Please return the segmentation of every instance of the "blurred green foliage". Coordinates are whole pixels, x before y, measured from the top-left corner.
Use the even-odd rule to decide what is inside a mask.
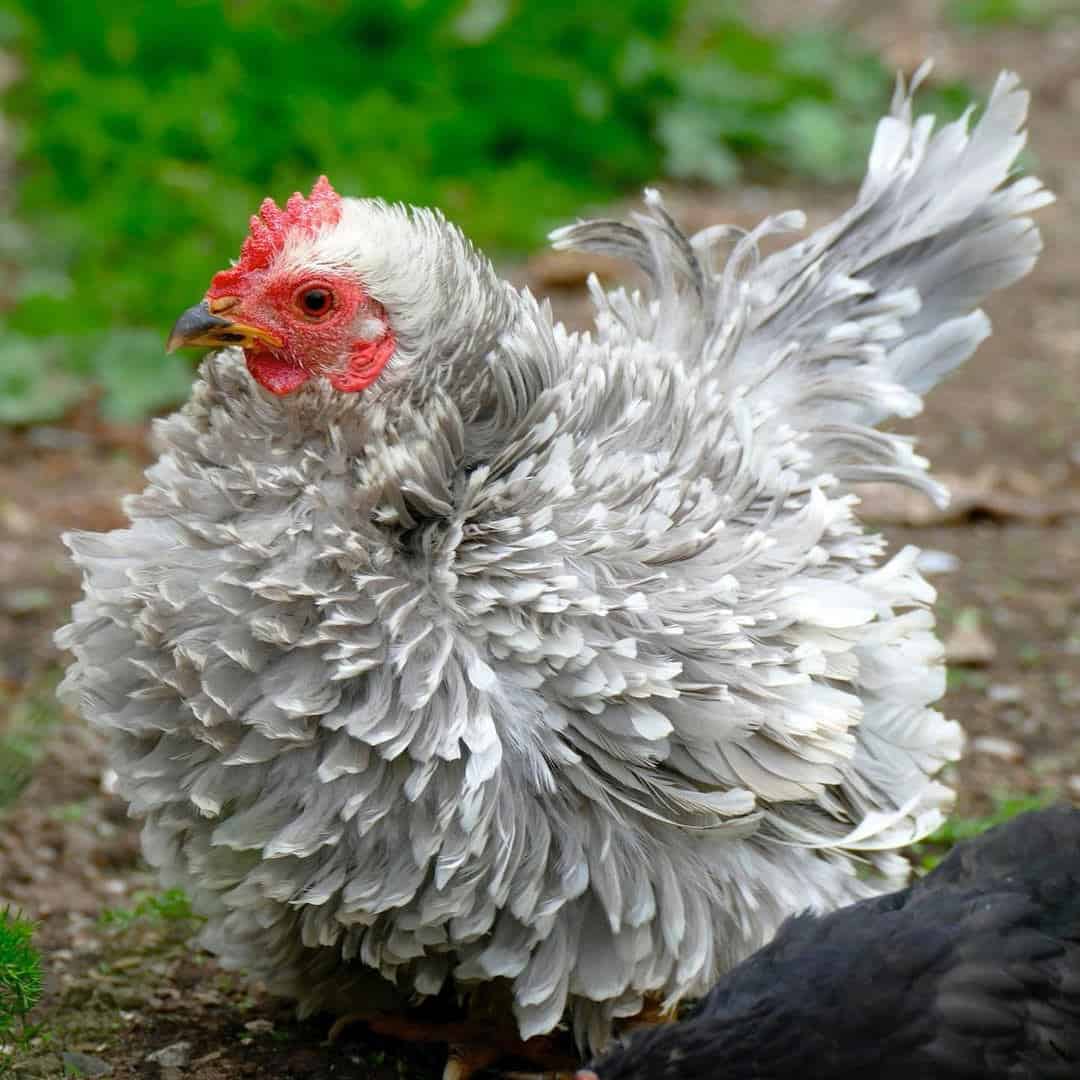
[[[887,103],[893,75],[838,33],[815,28],[771,36],[753,30],[724,0],[580,0],[572,5],[510,0],[182,0],[160,5],[131,0],[79,5],[60,0],[15,0],[0,24],[0,43],[23,57],[25,75],[7,95],[21,141],[16,226],[0,227],[0,263],[16,266],[17,289],[0,331],[0,422],[34,422],[58,417],[91,384],[101,388],[106,416],[132,420],[183,397],[191,376],[187,360],[164,357],[159,343],[173,316],[201,295],[211,275],[237,253],[249,215],[267,193],[281,199],[325,171],[340,191],[439,205],[481,245],[499,254],[535,246],[553,224],[665,174],[687,180],[733,183],[744,169],[791,169],[825,182],[858,176],[873,122]]]
[[[31,941],[35,928],[34,924],[9,908],[0,909],[0,1075],[6,1075],[15,1062],[18,1053],[28,1048],[31,1040],[40,1033],[40,1026],[28,1024],[28,1015],[41,998],[43,987],[43,976],[40,954]]]
[[[4,718],[0,731],[0,813],[15,800],[32,778],[34,770],[44,753],[46,740],[63,721],[63,715],[54,695],[58,677],[54,672],[20,693],[0,689],[0,717]]]
[[[951,0],[947,10],[949,17],[958,24],[977,30],[1002,25],[1017,25],[1033,27],[1041,27],[1056,21],[1060,17],[1070,15],[1074,17],[1080,15],[1076,0]]]
[[[145,919],[151,921],[176,921],[196,923],[204,921],[202,917],[195,914],[185,893],[176,887],[159,893],[139,892],[134,895],[134,906],[130,908],[108,908],[103,910],[99,918],[99,924],[105,927],[114,927],[125,928],[138,919]]]

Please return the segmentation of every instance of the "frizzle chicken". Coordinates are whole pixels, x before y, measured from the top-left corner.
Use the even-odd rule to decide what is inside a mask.
[[[866,900],[826,916],[799,915],[786,922],[771,943],[723,977],[686,1023],[635,1035],[578,1076],[578,1080],[805,1080],[808,1076],[844,1080],[1071,1080],[1080,1074],[1080,811],[1065,806],[1028,814],[958,846],[933,872],[899,893]]]
[[[970,355],[989,328],[979,300],[1030,270],[1041,242],[1027,215],[1051,199],[1035,178],[1009,180],[1023,137],[1027,96],[1004,74],[977,126],[914,118],[903,86],[877,132],[866,178],[851,210],[809,237],[759,261],[758,241],[804,224],[793,212],[741,236],[721,227],[684,237],[653,192],[631,223],[589,221],[559,231],[554,243],[625,257],[645,271],[647,294],[598,290],[595,334],[570,334],[527,292],[510,287],[438,212],[338,196],[323,178],[309,197],[262,205],[236,264],[214,276],[204,300],[179,318],[169,344],[213,347],[187,405],[154,428],[161,454],[142,493],[127,500],[128,529],[67,537],[86,588],[58,642],[74,654],[63,697],[108,733],[120,791],[144,822],[145,857],[208,916],[205,945],[310,1011],[373,1012],[448,990],[504,992],[523,1039],[551,1031],[569,1011],[579,1046],[602,1047],[615,1020],[703,991],[800,909],[825,910],[902,884],[908,865],[893,850],[936,827],[952,793],[933,776],[961,752],[961,730],[931,707],[944,689],[940,650],[913,548],[885,558],[883,539],[860,528],[854,484],[885,479],[940,494],[907,438],[874,430],[883,419],[917,412],[922,394]]]

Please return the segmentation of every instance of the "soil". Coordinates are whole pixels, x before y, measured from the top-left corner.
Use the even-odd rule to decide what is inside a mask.
[[[970,732],[968,753],[955,771],[959,815],[984,814],[997,794],[1047,794],[1080,802],[1080,316],[1080,169],[1080,24],[966,34],[944,20],[940,3],[813,3],[773,0],[760,6],[765,21],[809,17],[848,21],[892,62],[909,70],[924,54],[938,57],[938,72],[987,90],[1000,67],[1017,69],[1033,92],[1031,140],[1038,172],[1060,200],[1038,216],[1048,246],[1034,274],[990,303],[996,333],[960,373],[932,394],[924,414],[904,426],[960,494],[953,512],[937,517],[920,501],[867,495],[867,508],[896,546],[913,542],[926,550],[939,592],[938,615],[950,652],[949,691],[943,708]],[[19,794],[7,807],[0,837],[0,897],[38,918],[48,985],[37,1015],[47,1029],[14,1068],[17,1076],[95,1075],[202,1080],[242,1077],[347,1078],[438,1075],[441,1049],[394,1045],[354,1027],[328,1047],[329,1017],[297,1023],[289,1007],[222,970],[187,943],[196,924],[182,912],[132,914],[139,894],[155,887],[138,858],[137,827],[103,785],[99,739],[76,718],[59,714],[51,693],[61,661],[50,638],[77,593],[77,580],[58,537],[67,528],[105,529],[121,523],[120,496],[140,487],[140,472],[149,460],[144,431],[105,427],[88,407],[56,426],[0,433],[0,741],[24,771],[6,782]],[[844,206],[852,193],[791,186],[726,193],[668,190],[671,207],[690,226],[720,220],[750,225],[765,214],[802,206],[816,225]],[[585,313],[580,267],[544,256],[513,270],[514,276],[547,293],[570,322],[581,323]]]

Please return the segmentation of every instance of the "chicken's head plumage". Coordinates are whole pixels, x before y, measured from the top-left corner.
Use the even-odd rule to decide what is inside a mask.
[[[281,208],[269,197],[251,219],[238,261],[214,276],[202,301],[182,314],[169,339],[170,350],[185,346],[219,347],[237,345],[243,349],[249,373],[266,390],[277,396],[289,395],[313,379],[323,378],[337,391],[350,394],[370,388],[396,358],[406,367],[413,356],[432,353],[431,340],[447,322],[446,303],[457,275],[450,264],[479,260],[456,230],[437,214],[388,205],[380,201],[341,198],[325,177],[320,177],[307,198],[295,192]]]
[[[181,315],[170,338],[170,349],[190,344],[214,347],[236,343],[243,348],[248,369],[257,382],[274,395],[290,394],[314,376],[322,376],[343,393],[363,390],[378,377],[395,349],[395,337],[382,306],[371,297],[346,259],[319,257],[322,248],[331,248],[342,219],[343,200],[322,176],[307,199],[296,192],[282,209],[269,197],[250,221],[250,230],[235,264],[215,275],[202,302]]]

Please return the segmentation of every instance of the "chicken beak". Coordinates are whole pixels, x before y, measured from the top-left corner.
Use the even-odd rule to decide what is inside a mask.
[[[189,346],[219,348],[234,345],[253,348],[257,343],[274,348],[281,348],[282,340],[269,332],[253,326],[221,317],[212,313],[206,300],[184,311],[175,324],[166,343],[166,352],[171,353],[180,348]]]

